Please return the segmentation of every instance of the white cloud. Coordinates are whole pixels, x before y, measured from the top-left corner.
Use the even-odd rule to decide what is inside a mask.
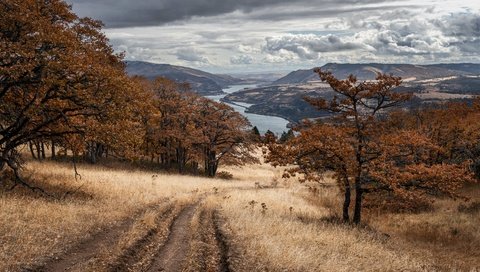
[[[325,12],[312,0],[309,6],[296,7],[294,3],[279,4],[268,8],[251,9],[247,12],[238,11],[210,16],[194,17],[181,21],[153,27],[144,27],[109,29],[104,30],[117,51],[125,51],[127,59],[143,60],[196,67],[215,72],[250,70],[285,70],[318,66],[328,62],[392,62],[415,63],[450,62],[480,62],[478,51],[480,47],[480,6],[466,1],[460,5],[454,0],[432,0],[419,4],[412,0],[391,1],[391,5],[382,6],[373,2],[369,4],[361,3],[353,5],[351,11],[345,4],[334,5],[332,1],[328,1],[328,9],[331,13]]]

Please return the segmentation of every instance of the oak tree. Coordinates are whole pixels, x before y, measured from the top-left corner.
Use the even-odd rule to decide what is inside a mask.
[[[259,162],[253,153],[256,147],[252,141],[250,124],[247,119],[228,105],[204,98],[201,98],[198,105],[199,109],[199,119],[198,126],[201,130],[202,137],[199,146],[202,150],[203,156],[204,169],[207,176],[211,177],[215,176],[220,162],[223,162],[229,165],[243,165],[248,162]]]
[[[87,129],[92,127],[92,122],[101,123],[118,107],[119,97],[127,98],[128,86],[121,55],[115,54],[101,30],[101,23],[90,19],[77,17],[65,2],[58,0],[5,0],[0,2],[0,171],[7,166],[13,170],[20,182],[18,173],[21,163],[18,151],[19,146],[36,141],[54,140],[80,134],[86,135]]]
[[[364,192],[388,191],[408,201],[424,201],[427,194],[441,194],[456,198],[458,189],[472,177],[465,164],[432,159],[432,155],[442,147],[427,134],[421,131],[393,126],[389,120],[388,111],[411,98],[411,94],[401,93],[395,90],[401,83],[401,79],[391,75],[379,74],[375,81],[359,81],[352,75],[344,80],[337,79],[331,73],[315,69],[322,81],[326,81],[336,94],[330,102],[320,98],[305,98],[308,102],[319,110],[325,110],[333,114],[331,118],[305,123],[298,128],[300,135],[283,145],[271,144],[268,159],[276,165],[297,165],[287,171],[286,176],[297,173],[304,174],[305,179],[316,179],[328,171],[334,171],[334,176],[344,192],[343,219],[348,222],[351,190],[355,191],[355,201],[353,222],[357,224],[361,222],[362,200]]]

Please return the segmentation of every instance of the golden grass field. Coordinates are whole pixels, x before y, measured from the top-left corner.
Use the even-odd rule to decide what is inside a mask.
[[[480,209],[458,212],[458,204],[467,206],[480,200],[478,185],[464,190],[473,198],[469,203],[440,200],[434,204],[435,210],[413,214],[365,212],[365,222],[368,227],[356,228],[329,220],[341,208],[338,189],[334,186],[322,187],[314,194],[305,185],[292,180],[281,180],[281,171],[264,164],[222,169],[235,175],[233,180],[211,179],[130,169],[121,170],[104,166],[78,165],[82,179],[75,180],[72,166],[63,162],[27,162],[26,174],[35,179],[35,184],[60,197],[56,201],[21,188],[0,191],[0,271],[43,270],[54,271],[65,268],[61,260],[75,249],[82,258],[74,264],[67,263],[69,271],[149,271],[155,267],[171,267],[175,270],[192,271],[252,271],[480,271]],[[161,248],[180,248],[183,257],[166,265],[158,256],[171,256],[173,251]],[[102,244],[95,242],[96,233],[106,233],[112,237],[103,239]],[[83,245],[92,245],[93,258],[88,249],[81,249],[82,241],[91,241]]]

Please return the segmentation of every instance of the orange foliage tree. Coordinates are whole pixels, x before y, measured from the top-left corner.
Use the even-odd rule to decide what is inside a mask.
[[[473,103],[457,102],[449,102],[442,105],[438,105],[421,109],[416,109],[408,112],[404,111],[393,112],[390,116],[389,125],[393,130],[414,130],[424,135],[428,135],[431,142],[435,144],[438,148],[430,154],[430,161],[433,163],[440,163],[445,162],[458,164],[463,163],[470,164],[471,171],[475,173],[476,177],[480,179],[480,121],[480,98],[476,98]]]
[[[205,175],[212,177],[216,175],[220,162],[224,162],[229,165],[243,165],[246,163],[255,163],[259,161],[253,154],[256,147],[253,141],[253,137],[251,131],[251,126],[247,119],[228,105],[204,98],[200,98],[198,105],[198,121],[197,125],[200,129],[202,136],[197,144],[202,151]]]
[[[188,91],[188,87],[184,84],[179,84],[168,79],[159,77],[148,85],[153,94],[153,105],[154,109],[147,122],[146,127],[146,133],[143,146],[144,154],[153,161],[156,159],[158,163],[168,168],[176,166],[179,172],[184,172],[188,163],[192,163],[195,156],[193,145],[200,135],[195,123],[197,117],[195,104],[199,97]]]
[[[401,83],[401,79],[390,75],[379,74],[375,81],[359,82],[353,75],[344,80],[339,80],[330,73],[316,69],[322,81],[328,82],[336,95],[330,102],[320,98],[305,98],[309,103],[320,110],[326,110],[332,113],[332,118],[306,123],[297,128],[299,135],[283,145],[272,144],[267,159],[275,165],[296,165],[287,170],[286,177],[300,172],[306,180],[318,180],[326,171],[331,171],[344,192],[343,215],[344,221],[349,221],[349,208],[352,188],[355,192],[355,201],[353,223],[361,223],[362,199],[364,192],[388,191],[403,199],[413,202],[426,200],[426,194],[441,194],[453,197],[457,196],[456,192],[467,180],[473,180],[466,164],[433,160],[431,156],[442,148],[427,133],[407,127],[393,127],[387,111],[408,100],[412,95],[394,91]]]
[[[149,157],[152,162],[156,159],[157,163],[167,168],[177,167],[179,172],[184,172],[189,165],[194,172],[203,162],[205,174],[211,177],[215,176],[220,162],[238,165],[256,161],[252,153],[254,147],[251,135],[250,124],[244,117],[227,105],[204,98],[188,91],[188,87],[165,78],[158,78],[148,85],[154,94],[153,105],[155,110],[146,123],[146,133],[143,148],[145,156]]]
[[[101,23],[87,18],[80,18],[71,12],[70,8],[65,2],[58,0],[5,0],[0,2],[0,68],[0,172],[7,166],[14,171],[18,182],[22,183],[18,171],[21,165],[17,148],[32,141],[51,139],[65,139],[74,135],[81,135],[98,142],[97,136],[92,137],[90,132],[100,130],[102,126],[108,129],[112,129],[107,120],[113,120],[115,116],[122,118],[118,108],[121,103],[122,111],[128,103],[131,84],[129,85],[121,55],[115,55],[106,38],[101,32]]]

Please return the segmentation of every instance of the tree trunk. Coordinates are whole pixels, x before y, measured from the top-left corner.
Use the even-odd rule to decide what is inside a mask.
[[[95,143],[94,145],[95,149],[93,150],[95,150],[95,154],[97,158],[102,158],[104,153],[104,146],[103,144]]]
[[[32,142],[30,140],[29,144],[29,148],[33,159],[37,159],[37,158],[34,151]]]
[[[198,166],[199,165],[198,162],[192,162],[192,166],[194,173],[194,175],[198,175],[198,169],[199,171]]]
[[[86,155],[88,162],[90,162],[92,164],[96,164],[97,160],[96,143],[91,143],[91,142],[87,144],[87,148]]]
[[[51,146],[51,158],[54,159],[55,159],[56,156],[55,143],[52,139]]]
[[[185,171],[187,160],[187,154],[186,149],[180,146],[176,149],[177,157],[178,170],[180,173],[184,173]]]
[[[4,169],[6,164],[5,161],[1,160],[0,161],[0,174]]]
[[[37,155],[38,160],[41,160],[42,156],[41,158],[41,150],[39,142],[35,142],[35,144]]]
[[[43,141],[42,140],[40,147],[41,145],[41,150],[42,160],[45,160],[46,158],[45,149],[45,145]]]
[[[364,190],[362,190],[360,177],[357,177],[355,180],[355,187],[356,195],[355,199],[354,216],[353,221],[355,224],[359,224],[361,221],[362,198],[363,191]]]
[[[351,200],[351,191],[350,184],[348,180],[348,177],[347,177],[345,178],[344,179],[344,184],[345,190],[344,194],[343,213],[343,221],[345,222],[349,222],[349,208]]]
[[[209,151],[211,150],[207,151],[206,166],[206,172],[207,176],[212,177],[214,177],[216,174],[218,166],[218,162],[216,159],[216,152],[214,151]]]

